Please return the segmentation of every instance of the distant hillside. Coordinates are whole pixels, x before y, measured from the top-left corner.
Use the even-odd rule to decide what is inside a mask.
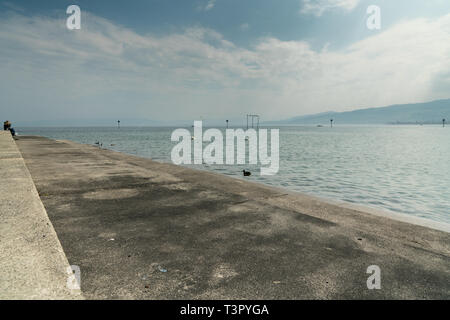
[[[296,117],[285,120],[274,122],[270,122],[270,124],[279,124],[283,125],[296,124],[328,124],[331,118],[336,124],[340,123],[345,124],[391,124],[400,123],[402,124],[417,123],[429,124],[434,123],[441,123],[444,117],[450,124],[450,99],[444,100],[438,100],[430,102],[413,104],[392,105],[392,106],[362,109],[346,112],[329,112]]]

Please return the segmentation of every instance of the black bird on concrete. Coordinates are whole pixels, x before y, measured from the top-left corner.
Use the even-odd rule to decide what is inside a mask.
[[[249,171],[243,170],[243,175],[246,176],[250,176],[251,174],[251,172]]]

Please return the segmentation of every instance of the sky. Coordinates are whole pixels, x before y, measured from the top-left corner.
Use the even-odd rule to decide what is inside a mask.
[[[46,120],[66,123],[96,119],[129,119],[168,122],[204,119],[245,119],[246,114],[259,114],[262,121],[283,119],[306,114],[427,101],[450,98],[450,0],[245,0],[152,0],[116,1],[101,0],[0,1],[0,116],[11,121],[33,123]],[[67,6],[77,4],[81,10],[81,30],[67,30]],[[366,25],[370,4],[380,7],[381,29],[369,30]]]

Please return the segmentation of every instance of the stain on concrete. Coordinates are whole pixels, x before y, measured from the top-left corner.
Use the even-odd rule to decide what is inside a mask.
[[[104,190],[100,190],[88,192],[83,194],[82,196],[84,199],[97,200],[111,200],[118,199],[131,198],[138,195],[139,191],[135,189],[126,188],[122,188],[120,189]]]

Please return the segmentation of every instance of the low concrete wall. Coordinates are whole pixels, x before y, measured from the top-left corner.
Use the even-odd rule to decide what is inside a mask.
[[[1,177],[0,190],[0,299],[78,299],[83,298],[79,290],[68,290],[67,285],[69,263],[64,253],[57,236],[49,219],[22,156],[9,132],[0,131],[0,173]]]

